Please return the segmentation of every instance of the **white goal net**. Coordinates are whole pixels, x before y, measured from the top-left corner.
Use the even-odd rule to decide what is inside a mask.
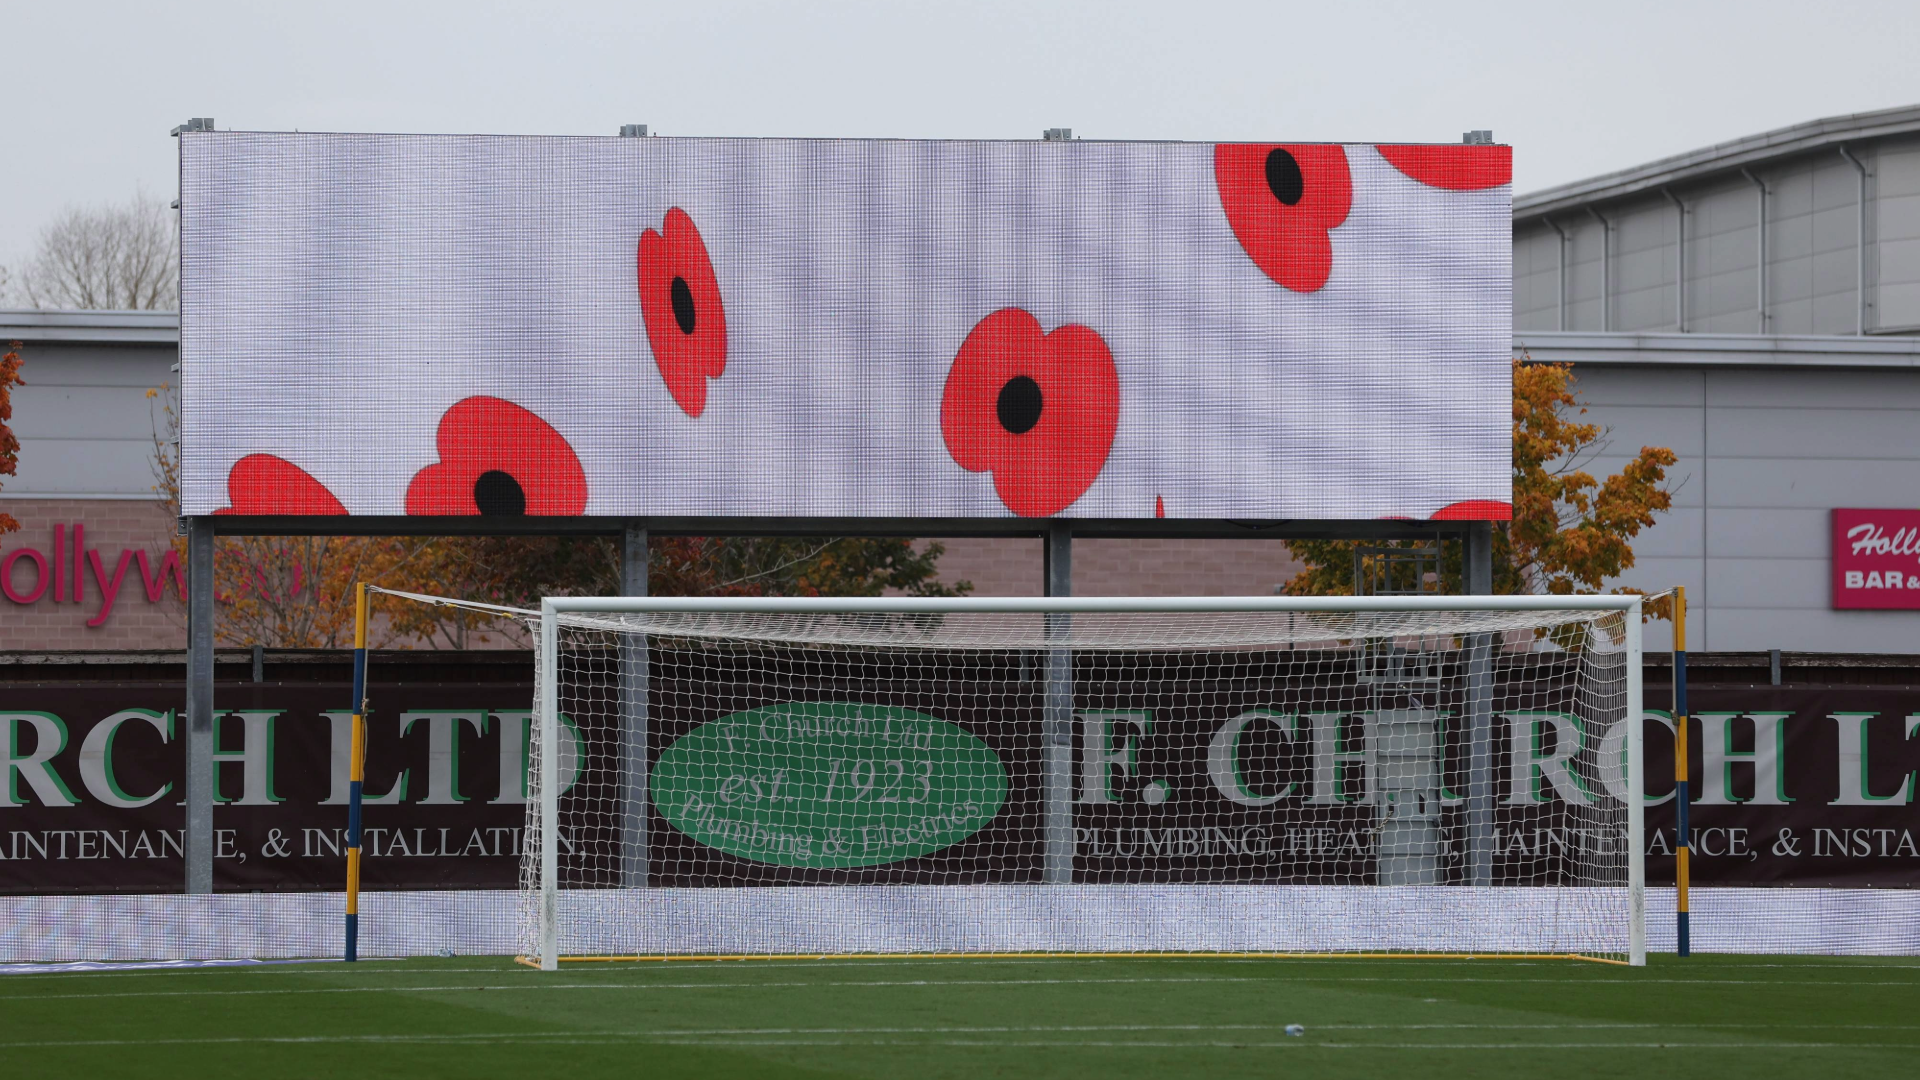
[[[554,599],[543,603],[522,874],[524,954],[544,967],[574,956],[1076,952],[1532,953],[1643,961],[1640,811],[1627,770],[1639,751],[1639,617],[1637,597],[1202,600],[783,600]]]

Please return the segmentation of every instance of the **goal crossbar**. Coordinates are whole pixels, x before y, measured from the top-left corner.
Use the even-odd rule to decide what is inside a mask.
[[[858,598],[792,597],[553,597],[542,599],[542,613],[623,613],[812,614],[904,613],[921,614],[966,613],[1159,613],[1328,612],[1505,611],[1550,612],[1638,611],[1645,598],[1636,595],[1518,596],[1419,596],[1329,597],[1260,596],[1236,597],[1037,597],[1015,598],[968,597],[950,598],[892,597]]]

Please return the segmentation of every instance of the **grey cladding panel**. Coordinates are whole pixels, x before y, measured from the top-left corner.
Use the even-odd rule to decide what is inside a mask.
[[[1882,285],[1875,290],[1879,300],[1880,321],[1875,324],[1880,328],[1910,330],[1920,326],[1920,283],[1908,283],[1895,286]]]
[[[1556,308],[1544,305],[1537,307],[1520,302],[1522,295],[1527,295],[1537,290],[1529,290],[1523,294],[1522,282],[1516,282],[1516,301],[1514,321],[1514,328],[1518,331],[1552,331],[1558,329],[1558,313]]]
[[[1882,242],[1920,238],[1920,195],[1889,197],[1883,195],[1873,204],[1875,240]]]
[[[1777,334],[1800,335],[1813,333],[1814,303],[1809,299],[1782,300],[1776,298],[1770,303],[1769,314],[1770,331]]]
[[[1843,209],[1856,210],[1858,200],[1858,172],[1836,152],[1831,154],[1823,153],[1814,158],[1812,207],[1817,212]],[[1869,159],[1868,164],[1871,170],[1872,164]]]
[[[1603,315],[1600,298],[1596,296],[1589,299],[1569,303],[1567,310],[1567,326],[1569,330],[1597,331],[1601,329]]]
[[[1673,287],[1672,261],[1674,252],[1670,246],[1616,254],[1614,261],[1615,289],[1620,294],[1627,294],[1642,290],[1654,290],[1670,294]]]
[[[1656,517],[1655,524],[1642,531],[1631,543],[1637,562],[1651,558],[1696,559],[1701,557],[1703,546],[1703,519],[1707,512],[1698,508],[1676,507]]]
[[[1850,201],[1841,207],[1823,210],[1810,217],[1813,239],[1812,248],[1814,254],[1856,252],[1859,233],[1857,203]]]
[[[1759,559],[1725,558],[1717,554],[1708,562],[1707,593],[1712,607],[1821,609],[1831,606],[1830,565],[1825,557],[1798,559]]]
[[[1707,611],[1705,637],[1690,636],[1688,645],[1702,650],[1761,651],[1772,648],[1868,653],[1911,652],[1915,641],[1920,641],[1920,612],[1838,611],[1828,609],[1740,608],[1723,608],[1716,605]],[[1689,633],[1693,634],[1694,621],[1689,619]]]
[[[1920,469],[1913,460],[1871,460],[1764,458],[1716,459],[1711,468],[1711,498],[1715,507],[1771,508],[1775,507],[1824,508],[1855,506],[1920,506]]]
[[[1874,174],[1873,187],[1879,199],[1909,196],[1920,196],[1920,144],[1909,140],[1897,142],[1890,140],[1880,144],[1876,149],[1872,166]]]
[[[22,375],[30,386],[114,386],[147,389],[169,383],[178,384],[178,376],[170,370],[179,357],[174,347],[72,345],[55,343],[31,343],[22,348]]]
[[[1770,167],[1761,173],[1769,187],[1769,216],[1771,220],[1785,222],[1812,214],[1814,208],[1815,175],[1811,159],[1804,158]]]
[[[1676,323],[1673,294],[1676,256],[1677,214],[1665,201],[1637,203],[1614,211],[1616,255],[1614,273],[1614,329],[1635,330],[1671,327]]]
[[[1828,553],[1831,514],[1827,508],[1813,509],[1711,509],[1706,512],[1706,547],[1717,557],[1825,559]]]
[[[1751,227],[1754,220],[1754,189],[1741,177],[1707,188],[1680,193],[1693,218],[1692,235],[1704,237]]]
[[[1650,591],[1660,591],[1677,586],[1687,587],[1692,594],[1704,588],[1701,560],[1693,558],[1640,557],[1636,556],[1635,565],[1616,579],[1618,583]]]
[[[1858,324],[1858,304],[1855,295],[1850,292],[1815,298],[1812,302],[1812,333],[1851,334]]]
[[[1514,239],[1515,279],[1514,313],[1516,329],[1558,330],[1558,291],[1559,286],[1558,237],[1549,229],[1537,226],[1519,232]]]
[[[43,452],[38,442],[43,439],[76,439],[141,440],[150,445],[161,413],[141,388],[48,386],[34,381],[15,390],[16,415],[11,425],[22,442],[22,460]]]
[[[1920,370],[1779,370],[1730,369],[1707,372],[1705,385],[1708,404],[1714,407],[1774,407],[1786,404],[1807,408],[1920,409]],[[1920,438],[1913,443],[1920,450]]]
[[[1599,330],[1603,328],[1600,302],[1604,291],[1603,273],[1604,269],[1601,231],[1597,223],[1589,222],[1568,228],[1569,235],[1566,292],[1568,307],[1567,330]]]
[[[1636,452],[1642,446],[1656,446],[1670,449],[1683,458],[1696,458],[1704,452],[1701,413],[1697,406],[1634,406],[1615,405],[1603,407],[1590,407],[1588,414],[1580,419],[1602,425],[1606,433],[1600,441],[1607,444],[1602,452],[1623,456]]]
[[[1815,298],[1830,297],[1845,297],[1849,306],[1849,313],[1857,306],[1858,256],[1856,248],[1849,247],[1836,251],[1820,253],[1810,259],[1810,295]],[[1850,315],[1845,326],[1837,328],[1817,327],[1815,333],[1853,333],[1855,329],[1854,320]]]
[[[1614,225],[1615,251],[1623,253],[1657,250],[1666,250],[1670,259],[1675,233],[1676,214],[1671,205],[1663,201],[1644,202],[1610,210],[1608,216]]]
[[[1746,227],[1703,238],[1690,245],[1689,260],[1693,273],[1699,277],[1725,276],[1739,274],[1750,278],[1757,261],[1757,230],[1750,222]]]
[[[154,477],[151,465],[151,442],[147,440],[118,441],[41,439],[35,442],[33,454],[27,453],[24,444],[18,467],[18,475],[7,480],[5,489],[9,496],[42,495],[53,497],[76,494],[116,494],[153,496]]]
[[[1757,280],[1750,265],[1744,273],[1709,277],[1696,283],[1689,300],[1696,306],[1689,316],[1689,331],[1703,333],[1754,333],[1758,331]]]
[[[1871,276],[1874,326],[1903,327],[1920,325],[1920,149],[1908,147],[1895,151],[1884,150],[1876,156],[1873,216],[1875,268]]]
[[[1516,273],[1545,273],[1549,275],[1557,271],[1559,236],[1545,225],[1535,225],[1517,231],[1513,239],[1513,249]]]
[[[1593,416],[1604,421],[1611,406],[1656,406],[1699,405],[1705,402],[1705,376],[1700,370],[1665,367],[1577,366],[1575,370],[1575,389],[1580,401],[1591,408]],[[1694,412],[1694,423],[1698,427],[1698,413]]]
[[[1673,289],[1670,284],[1659,288],[1644,289],[1622,294],[1615,299],[1614,314],[1614,328],[1619,331],[1672,330],[1676,322]]]

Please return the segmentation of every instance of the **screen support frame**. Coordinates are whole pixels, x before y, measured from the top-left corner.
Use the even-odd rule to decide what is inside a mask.
[[[213,892],[213,754],[215,606],[212,600],[213,542],[217,536],[507,536],[626,537],[629,550],[636,539],[642,551],[651,538],[678,536],[1012,537],[1042,539],[1046,565],[1064,572],[1045,576],[1047,595],[1070,595],[1070,546],[1073,538],[1146,538],[1316,540],[1457,540],[1464,543],[1466,594],[1491,594],[1491,528],[1489,522],[1385,520],[1170,520],[1166,519],[728,518],[297,516],[206,515],[180,518],[181,534],[189,536],[188,589],[190,618],[186,683],[187,715],[184,851],[186,893]],[[624,569],[623,591],[644,593],[644,570],[635,585],[631,566]]]

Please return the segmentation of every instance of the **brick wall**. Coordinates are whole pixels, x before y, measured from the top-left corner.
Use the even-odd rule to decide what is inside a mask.
[[[96,552],[109,583],[119,570],[124,552],[146,552],[148,571],[159,579],[175,528],[162,502],[141,500],[6,499],[0,507],[20,522],[21,530],[0,535],[0,569],[8,570],[5,590],[0,590],[0,650],[180,649],[185,645],[185,611],[170,572],[165,575],[161,602],[150,602],[138,559],[128,559],[114,601],[101,619],[106,594],[89,562],[84,569],[79,602],[72,600],[74,529],[80,526],[82,552]],[[55,527],[62,526],[67,600],[56,600],[52,579]],[[37,565],[47,559],[48,580],[42,590]],[[23,548],[38,552],[40,559],[25,554],[8,560]],[[99,618],[99,626],[86,625]]]
[[[1084,596],[1159,595],[1269,595],[1301,568],[1283,541],[1269,539],[1195,540],[1190,539],[1080,539],[1073,542],[1074,594]],[[1038,538],[975,538],[943,539],[946,550],[938,565],[941,579],[948,582],[971,581],[980,596],[1040,595],[1042,588],[1042,544]]]

